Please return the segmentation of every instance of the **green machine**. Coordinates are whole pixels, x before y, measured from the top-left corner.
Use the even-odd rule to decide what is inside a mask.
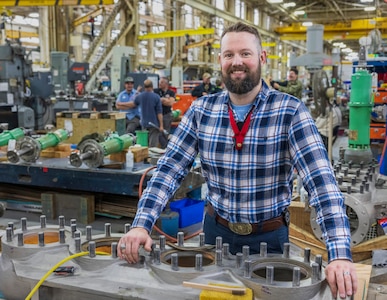
[[[128,148],[135,144],[135,137],[131,134],[124,134],[124,135],[112,138],[106,141],[99,143],[93,139],[86,140],[79,145],[79,153],[73,152],[70,156],[70,163],[72,166],[79,167],[81,166],[83,162],[89,167],[94,168],[99,167],[103,165],[104,157],[113,153],[116,153]]]
[[[48,133],[40,138],[34,139],[31,137],[26,136],[18,140],[14,149],[7,152],[7,157],[10,162],[15,163],[19,162],[20,158],[26,162],[35,162],[39,159],[41,151],[47,148],[52,147],[57,145],[61,142],[67,140],[69,137],[69,132],[64,129],[59,129],[55,131]]]
[[[363,60],[354,74],[352,74],[351,81],[351,92],[349,105],[350,109],[349,116],[349,124],[348,149],[345,150],[344,157],[344,161],[351,161],[357,163],[363,162],[365,163],[369,163],[373,160],[372,152],[370,148],[370,121],[373,103],[374,102],[372,90],[372,76],[366,67],[365,55]]]
[[[7,145],[10,140],[17,140],[24,137],[25,133],[25,132],[23,129],[19,128],[15,128],[15,129],[3,131],[0,135],[0,146],[4,146]]]

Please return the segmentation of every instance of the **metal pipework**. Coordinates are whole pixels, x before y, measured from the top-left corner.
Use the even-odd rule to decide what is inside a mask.
[[[69,137],[69,132],[65,129],[59,129],[51,133],[47,133],[46,135],[36,139],[31,138],[26,136],[22,138],[17,141],[15,149],[7,152],[7,157],[10,162],[15,163],[19,162],[20,158],[27,162],[35,162],[39,159],[41,151],[47,148],[56,146],[61,142],[67,140]]]
[[[25,133],[24,129],[19,128],[15,128],[15,129],[3,131],[0,135],[0,146],[4,146],[8,144],[9,140],[18,140],[23,137],[24,137]]]
[[[89,139],[83,142],[79,146],[79,153],[74,152],[70,156],[70,163],[72,166],[79,167],[84,163],[89,167],[92,168],[100,167],[103,163],[104,157],[113,153],[116,153],[128,148],[135,143],[135,137],[131,134],[125,134],[118,137],[111,138],[111,139],[101,143],[99,143],[92,139]]]

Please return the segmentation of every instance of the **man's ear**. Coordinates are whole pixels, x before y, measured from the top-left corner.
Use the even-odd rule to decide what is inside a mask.
[[[260,55],[259,59],[260,58],[262,64],[266,64],[267,62],[267,55],[266,50],[261,50]]]

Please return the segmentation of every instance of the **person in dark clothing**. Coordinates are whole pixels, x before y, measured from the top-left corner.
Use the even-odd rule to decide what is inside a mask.
[[[170,89],[169,88],[169,80],[165,77],[161,77],[159,81],[159,88],[154,89],[154,92],[159,95],[161,100],[163,113],[163,122],[164,130],[165,130],[169,133],[171,129],[172,119],[173,119],[172,114],[172,106],[175,102],[175,92]]]
[[[136,107],[140,107],[141,117],[141,123],[142,129],[148,130],[148,147],[158,147],[160,134],[162,134],[164,130],[163,124],[162,113],[162,107],[161,103],[160,96],[153,92],[153,84],[151,80],[148,79],[144,81],[144,91],[137,96],[133,102],[131,102],[130,108]],[[160,128],[154,128],[151,124],[150,126],[150,122],[154,124]]]
[[[199,97],[210,94],[213,94],[217,92],[216,87],[210,83],[211,75],[208,73],[204,73],[202,77],[203,82],[192,90],[191,95],[195,97]]]

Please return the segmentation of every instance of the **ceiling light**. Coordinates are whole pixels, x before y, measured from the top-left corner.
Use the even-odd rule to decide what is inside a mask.
[[[284,8],[295,7],[296,5],[296,3],[294,2],[287,2],[289,3],[284,3],[283,6]]]
[[[345,48],[340,50],[345,53],[350,53],[354,51],[350,48]]]
[[[282,0],[267,0],[269,4],[270,3],[275,4],[281,3],[284,1]]]
[[[304,22],[303,21],[302,26],[307,27],[309,27],[313,25],[313,22]]]
[[[298,10],[294,12],[294,15],[304,15],[305,13],[305,11],[303,10]]]
[[[374,6],[368,6],[370,7],[366,7],[365,6],[364,11],[375,11],[376,9],[376,7]]]
[[[360,0],[361,3],[369,3],[373,2],[373,0]]]

